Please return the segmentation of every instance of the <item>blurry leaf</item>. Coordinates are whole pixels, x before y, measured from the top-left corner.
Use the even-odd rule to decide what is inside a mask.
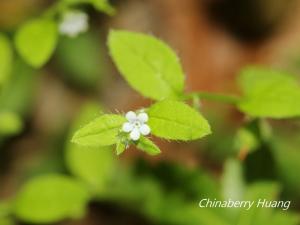
[[[15,225],[15,223],[12,218],[8,217],[3,217],[5,218],[0,218],[0,225]]]
[[[4,87],[0,95],[0,101],[1,111],[5,111],[14,112],[23,115],[27,113],[30,109],[30,107],[33,102],[34,91],[35,91],[36,76],[33,76],[33,70],[26,64],[20,60],[15,60],[11,76],[7,83]]]
[[[5,135],[3,136],[9,135],[13,135],[18,133],[22,130],[23,126],[22,120],[21,119],[17,114],[10,112],[1,112],[0,110],[0,136]]]
[[[116,11],[114,7],[110,5],[108,0],[91,0],[95,8],[100,11],[107,13],[109,15],[114,15]]]
[[[147,138],[142,136],[142,138],[141,136],[138,142],[137,147],[137,148],[143,151],[144,151],[150,155],[156,155],[160,153],[161,153],[161,152],[158,146],[155,145],[152,141]]]
[[[48,60],[51,56],[56,46],[57,38],[58,36],[57,27],[54,21],[47,19],[40,18],[40,19],[31,20],[23,25],[17,32],[15,39],[15,43],[17,50],[24,60],[29,64],[34,67],[38,68],[44,65]]]
[[[107,114],[99,117],[95,119],[77,131],[74,135],[71,141],[77,144],[88,146],[106,146],[115,144],[117,141],[117,136],[120,129],[122,125],[126,121],[125,117],[120,115],[114,114]]]
[[[111,147],[89,147],[77,145],[69,142],[68,139],[68,144],[66,150],[66,162],[68,167],[73,174],[81,179],[87,183],[92,189],[98,193],[103,190],[105,186],[107,181],[111,176],[113,172],[115,164]],[[87,104],[82,110],[72,129],[73,131],[85,124],[99,114],[100,110],[99,106],[96,104]]]
[[[258,124],[259,128],[259,132],[262,139],[262,140],[266,141],[266,142],[270,140],[273,134],[272,127],[268,122],[266,119],[260,119]]]
[[[235,159],[229,159],[225,162],[224,169],[222,180],[222,190],[224,199],[241,200],[243,199],[244,193],[245,185],[243,177],[243,169],[240,161],[239,161]]]
[[[239,129],[235,137],[235,141],[234,145],[236,150],[240,151],[244,151],[251,152],[256,150],[259,146],[259,141],[253,132],[246,128],[243,128]]]
[[[126,145],[119,140],[116,145],[116,151],[117,155],[118,155],[122,154],[125,150],[126,149]]]
[[[151,129],[151,133],[159,137],[168,139],[183,140],[192,140],[200,138],[207,135],[211,133],[209,124],[203,116],[199,113],[189,106],[183,103],[178,101],[169,100],[165,100],[154,104],[149,108],[147,112],[149,116],[149,121],[148,123]]]
[[[265,208],[259,207],[252,207],[249,211],[241,212],[240,219],[238,225],[247,225],[251,224],[260,225],[268,224],[281,225],[295,225],[299,224],[300,219],[299,215],[285,211],[277,211],[276,209],[269,207],[270,208],[264,207]],[[248,191],[245,197],[250,200],[260,200],[258,199],[265,200],[275,200],[279,193],[279,186],[274,183],[260,182],[262,183],[257,183],[250,186]]]
[[[256,205],[252,207],[247,211],[244,210],[240,212],[240,217],[238,221],[237,225],[250,225],[248,224],[262,225],[269,224],[270,220],[271,217],[272,219],[272,213],[273,209],[271,208],[256,207]],[[269,201],[271,200],[275,200],[279,192],[279,187],[277,184],[268,182],[259,182],[261,183],[256,183],[250,186],[247,191],[244,200],[249,200],[256,201],[260,199],[265,199]]]
[[[146,97],[153,98],[151,99],[159,100],[170,97],[177,97],[182,94],[184,86],[184,75],[178,58],[171,48],[161,41],[151,36],[137,33],[122,31],[110,31],[108,44],[110,51],[112,57],[120,72],[132,87]]]
[[[213,209],[209,208],[201,208],[197,207],[193,204],[189,203],[184,203],[186,204],[179,204],[171,209],[173,210],[169,212],[169,215],[167,219],[168,223],[167,224],[185,225],[189,224],[190,225],[200,225],[198,224],[205,225],[231,225],[225,218],[214,211]]]
[[[89,199],[89,194],[82,184],[71,178],[61,175],[45,175],[34,179],[25,184],[18,195],[15,202],[14,211],[17,218],[25,222],[42,224],[40,223],[53,223],[68,218],[79,218],[83,216],[85,212],[85,208]]]
[[[240,110],[249,115],[255,117],[284,118],[300,116],[300,105],[294,103],[300,102],[300,87],[296,79],[287,74],[274,70],[256,67],[250,67],[241,72],[240,79],[240,83],[244,96],[238,106]]]
[[[285,135],[281,132],[274,137],[273,146],[272,150],[274,155],[278,171],[279,176],[281,180],[284,184],[285,189],[290,195],[295,196],[295,195],[300,197],[300,184],[299,173],[295,171],[300,171],[300,153],[299,149],[300,143],[300,138],[298,132],[292,131],[295,133],[292,135],[286,132]]]
[[[270,224],[275,225],[299,225],[300,221],[300,216],[292,213],[280,212],[275,212],[272,216],[271,222],[270,220],[269,222]]]
[[[170,192],[178,193],[183,196],[183,198],[191,201],[195,201],[195,199],[210,198],[214,199],[215,198],[220,199],[221,197],[219,191],[218,183],[215,178],[207,172],[199,168],[197,169],[191,169],[179,164],[165,161],[158,162],[154,165],[150,165],[145,160],[145,163],[139,162],[136,170],[139,171],[139,174],[146,176],[150,175],[155,178],[158,183]]]
[[[0,89],[2,86],[6,81],[11,71],[13,54],[11,48],[9,41],[4,35],[0,33]]]
[[[99,39],[97,36],[91,33],[85,33],[75,38],[71,38],[63,37],[60,41],[57,50],[57,60],[61,67],[64,71],[63,75],[77,85],[83,87],[92,88],[96,86],[103,72],[103,67],[106,65],[103,61],[102,50]]]
[[[10,215],[11,213],[11,202],[0,202],[0,225],[13,225],[15,224],[13,220]]]
[[[244,197],[244,193],[246,187],[244,179],[243,168],[241,162],[236,159],[230,158],[228,159],[227,159],[224,166],[222,180],[221,180],[223,199],[226,200],[230,199],[234,201],[242,201]],[[234,222],[237,219],[239,214],[243,209],[239,208],[231,207],[233,208],[226,208],[228,217],[230,217]]]
[[[0,218],[2,218],[8,216],[11,212],[11,202],[7,201],[1,201],[0,204]]]
[[[185,201],[183,200],[180,191],[173,192],[169,190],[167,192],[163,191],[168,187],[162,187],[160,180],[156,180],[155,178],[146,175],[142,176],[136,176],[127,170],[122,170],[117,178],[117,181],[111,187],[108,194],[106,196],[110,201],[123,202],[136,210],[138,212],[146,216],[156,224],[190,225],[229,225],[224,218],[213,209],[199,209],[197,201],[199,200]]]

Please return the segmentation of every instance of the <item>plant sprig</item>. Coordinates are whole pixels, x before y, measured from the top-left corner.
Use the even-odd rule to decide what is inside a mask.
[[[247,115],[256,118],[286,118],[300,116],[300,105],[293,102],[300,101],[300,87],[295,79],[280,72],[259,67],[249,67],[242,71],[239,82],[242,89],[242,96],[207,92],[199,92],[185,93],[184,88],[185,76],[179,58],[170,47],[160,40],[152,36],[134,32],[111,30],[108,39],[108,45],[111,56],[118,69],[130,86],[142,95],[158,102],[144,110],[149,116],[148,124],[152,134],[163,139],[187,141],[199,139],[211,133],[210,125],[204,117],[198,112],[200,100],[207,100],[231,104]],[[128,145],[133,144],[151,154],[158,154],[161,150],[153,151],[154,144],[144,137],[140,138],[138,131],[128,135],[121,129],[126,121],[125,115],[103,115],[77,131],[73,137],[72,141],[82,145],[96,145],[103,146],[116,144],[117,154],[122,153]],[[194,109],[184,102],[192,99],[194,103]],[[150,144],[145,146],[145,139]],[[129,131],[134,132],[134,128]],[[114,118],[118,118],[117,122]]]

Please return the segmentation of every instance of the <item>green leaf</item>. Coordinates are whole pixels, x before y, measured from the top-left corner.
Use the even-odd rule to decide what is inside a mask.
[[[286,129],[282,129],[283,126],[279,126],[281,129],[276,129],[276,133],[273,139],[272,146],[272,153],[274,156],[275,161],[278,172],[279,177],[285,188],[286,193],[289,193],[290,196],[300,196],[300,183],[299,174],[294,171],[300,171],[300,153],[299,149],[300,143],[300,138],[299,134],[296,130],[290,131],[290,127],[286,125]]]
[[[119,140],[116,145],[116,151],[117,155],[118,155],[122,154],[125,150],[126,149],[126,145]]]
[[[99,81],[105,73],[105,69],[106,67],[103,56],[104,54],[101,44],[98,37],[95,33],[88,32],[83,34],[82,34],[75,38],[61,37],[56,51],[56,55],[57,62],[63,71],[62,75],[69,81],[70,81],[77,86],[85,88],[88,90],[95,89],[99,86]]]
[[[114,162],[113,153],[111,148],[106,146],[104,147],[95,147],[83,146],[71,144],[68,149],[66,153],[66,159],[69,170],[76,176],[88,184],[88,185],[92,191],[99,194],[101,192],[106,189],[106,185],[114,168]]]
[[[165,100],[152,105],[147,112],[149,116],[149,121],[148,123],[151,129],[151,133],[159,137],[168,139],[181,140],[191,140],[198,139],[207,135],[211,133],[210,127],[207,121],[202,115],[186,104],[178,101],[170,100]]]
[[[0,204],[0,218],[6,217],[10,215],[11,213],[12,208],[11,207],[11,202],[9,201],[1,201]]]
[[[108,0],[63,0],[63,3],[67,5],[68,6],[73,6],[79,4],[92,4],[95,8],[96,9],[109,15],[114,15],[115,11],[114,7],[113,7],[110,5]]]
[[[257,201],[260,199],[264,200],[265,199],[268,201],[275,200],[278,194],[280,189],[278,185],[276,183],[266,182],[258,182],[260,183],[255,183],[250,186],[247,191],[244,200],[255,201],[255,204],[257,204]],[[272,208],[255,207],[257,206],[253,205],[248,211],[241,211],[239,219],[237,225],[247,225],[251,224],[260,225],[268,224],[270,222],[270,218],[272,218]]]
[[[143,151],[144,151],[150,155],[156,155],[160,153],[161,153],[161,152],[158,146],[155,145],[152,141],[147,138],[142,136],[139,140],[137,144],[137,148]]]
[[[12,210],[11,206],[11,202],[9,201],[2,201],[4,202],[0,202],[0,225],[15,225],[15,224],[12,217],[11,216],[11,210]]]
[[[257,67],[250,67],[242,71],[239,81],[244,95],[238,106],[241,111],[254,117],[284,118],[300,116],[300,105],[295,103],[300,102],[300,87],[296,79],[288,74],[279,71]]]
[[[299,225],[300,221],[300,217],[299,214],[290,213],[282,212],[279,211],[274,213],[270,222],[270,224],[275,225]]]
[[[21,119],[17,114],[10,112],[0,112],[0,135],[5,135],[5,136],[9,135],[13,135],[18,133],[22,130],[23,126],[23,124]]]
[[[114,170],[115,164],[112,148],[107,146],[103,147],[95,147],[83,146],[72,143],[68,141],[65,156],[67,165],[70,171],[76,176],[88,184],[91,189],[98,194],[102,191],[105,190],[107,182],[110,178]],[[73,126],[72,131],[76,130],[87,122],[94,118],[101,111],[99,106],[95,103],[89,103],[83,107],[78,117]]]
[[[248,129],[246,128],[242,128],[240,129],[239,129],[235,137],[234,144],[234,146],[237,151],[241,151],[252,152],[256,150],[259,146],[260,144],[258,139],[254,133]]]
[[[44,65],[51,56],[56,46],[57,39],[58,35],[56,23],[52,20],[48,19],[41,18],[32,20],[24,24],[17,32],[15,39],[15,44],[18,52],[27,63],[34,67],[38,68]]]
[[[114,114],[107,114],[99,117],[94,120],[80,129],[76,132],[72,139],[72,142],[82,145],[89,146],[106,146],[115,144],[117,141],[117,137],[118,133],[121,128],[122,124],[126,121],[125,117],[120,115]]]
[[[242,200],[243,198],[245,187],[245,183],[243,177],[243,169],[241,163],[235,159],[228,159],[225,164],[224,169],[224,173],[222,179],[222,188],[224,200],[225,199]]]
[[[72,218],[79,218],[84,215],[85,209],[90,197],[87,191],[81,183],[69,177],[61,175],[46,175],[44,176],[38,177],[30,181],[23,186],[19,194],[17,195],[14,207],[14,213],[22,221],[30,223],[53,223],[63,219]]]
[[[170,97],[175,98],[182,94],[184,86],[184,75],[178,58],[171,48],[161,41],[153,37],[144,34],[122,31],[111,31],[109,35],[108,45],[110,50],[111,55],[120,72],[132,87],[146,97],[153,98],[151,99],[159,100]]]
[[[11,71],[11,70],[13,55],[9,41],[3,34],[0,34],[0,87],[5,83]]]
[[[92,2],[95,8],[96,9],[100,11],[108,14],[109,15],[114,15],[116,12],[115,8],[110,4],[109,4],[108,0],[92,0]]]
[[[37,76],[34,75],[32,68],[26,64],[21,60],[18,57],[16,61],[15,59],[10,79],[8,81],[1,91],[0,95],[0,99],[1,111],[7,111],[16,113],[20,115],[25,115],[32,109],[31,105],[33,104],[34,100],[37,80]]]

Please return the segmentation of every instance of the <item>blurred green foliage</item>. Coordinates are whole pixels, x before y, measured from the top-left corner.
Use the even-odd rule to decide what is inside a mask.
[[[1,91],[0,96],[0,102],[1,110],[6,111],[11,111],[19,114],[23,116],[27,114],[32,110],[32,106],[34,102],[34,97],[37,79],[35,75],[33,70],[22,61],[18,58],[14,63],[13,69],[9,79],[6,84]]]
[[[111,145],[116,143],[118,156],[128,146],[114,139],[125,119],[122,115],[107,115],[99,118],[104,111],[97,102],[90,102],[82,106],[78,115],[70,125],[66,122],[65,130],[39,137],[38,142],[45,142],[40,147],[41,158],[37,159],[41,165],[31,165],[17,177],[11,178],[23,180],[15,195],[0,201],[0,225],[20,224],[52,224],[73,219],[79,219],[87,215],[91,202],[101,209],[101,203],[108,202],[117,207],[129,209],[154,224],[174,225],[262,225],[270,223],[276,225],[299,225],[300,190],[299,171],[300,160],[298,127],[291,129],[296,120],[284,120],[281,125],[273,127],[273,122],[264,118],[287,118],[299,116],[300,88],[297,80],[284,72],[260,67],[248,67],[242,71],[239,80],[243,95],[237,96],[200,92],[183,94],[184,74],[176,54],[160,40],[146,35],[122,31],[111,31],[109,38],[109,46],[114,62],[124,77],[132,87],[144,96],[159,100],[171,96],[183,101],[193,99],[197,103],[203,99],[214,100],[232,104],[246,114],[248,120],[233,129],[222,113],[217,112],[219,117],[209,117],[215,134],[200,143],[196,142],[191,145],[206,150],[197,152],[193,157],[201,157],[203,164],[198,163],[191,168],[180,162],[161,159],[153,163],[148,159],[132,158],[128,161],[117,158]],[[92,31],[72,39],[59,36],[57,32],[57,16],[65,10],[87,4],[103,12],[111,14],[115,11],[105,0],[61,0],[39,17],[23,24],[14,36],[14,47],[11,41],[11,34],[1,33],[0,38],[0,142],[6,149],[0,149],[2,161],[9,164],[16,151],[9,153],[10,145],[19,141],[11,138],[32,127],[27,127],[28,121],[32,122],[33,111],[36,100],[36,84],[40,85],[36,72],[32,67],[38,68],[47,63],[55,51],[54,59],[66,80],[86,91],[95,90],[106,71],[106,64],[100,34]],[[194,109],[179,101],[164,100],[149,107],[150,123],[154,135],[170,139],[191,140],[210,133],[210,127],[204,118],[197,111],[201,105],[194,104]],[[202,198],[220,199],[253,200],[264,198],[271,200],[292,200],[291,209],[284,211],[280,209],[264,208],[252,208],[248,211],[236,208],[201,208],[197,205]],[[149,139],[142,137],[136,147],[153,156],[160,152],[159,148]],[[78,129],[77,138],[84,140],[84,145],[77,145],[69,141]],[[89,146],[91,142],[102,145],[104,140],[106,146]],[[24,169],[14,165],[13,172]],[[55,143],[51,143],[53,136],[59,136]],[[7,168],[1,165],[1,173],[5,173]],[[100,123],[85,125],[96,120]],[[113,124],[113,130],[106,129]],[[281,128],[287,127],[288,131]]]
[[[1,136],[12,135],[18,133],[22,130],[22,121],[17,114],[12,113],[8,112],[0,112],[0,134]]]
[[[61,175],[54,175],[46,175],[35,178],[26,183],[20,191],[13,205],[13,212],[19,219],[33,223],[44,223],[55,222],[67,218],[79,218],[84,215],[86,203],[89,199],[89,193],[82,184],[74,179]]]
[[[48,60],[54,51],[57,41],[58,35],[57,26],[55,22],[51,19],[45,18],[40,18],[27,22],[21,27],[16,34],[15,40],[15,44],[18,52],[27,63],[34,67],[38,68],[44,65]]]
[[[245,96],[238,105],[239,109],[243,112],[253,117],[287,118],[292,117],[300,116],[300,106],[294,103],[300,100],[300,86],[296,78],[290,75],[280,71],[270,69],[255,67],[250,67],[244,69],[241,73],[239,79],[240,84]]]
[[[88,32],[75,38],[62,37],[57,47],[56,54],[57,63],[60,67],[66,80],[79,87],[86,88],[84,89],[89,90],[94,89],[98,87],[97,85],[103,76],[104,75],[106,66],[104,61],[104,57],[103,48],[100,43],[99,36],[97,33]]]
[[[8,78],[9,75],[11,71],[13,54],[11,49],[11,45],[7,37],[4,36],[6,35],[0,34],[0,62],[1,60],[0,69],[0,88],[2,88],[2,87]]]

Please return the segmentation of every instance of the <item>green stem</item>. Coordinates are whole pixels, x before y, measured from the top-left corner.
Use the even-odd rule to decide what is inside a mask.
[[[219,93],[203,92],[191,92],[193,93],[189,93],[183,96],[184,99],[187,100],[192,99],[196,96],[200,98],[201,101],[203,99],[206,100],[220,102],[232,104],[236,104],[239,102],[240,98],[239,96],[224,94]]]

